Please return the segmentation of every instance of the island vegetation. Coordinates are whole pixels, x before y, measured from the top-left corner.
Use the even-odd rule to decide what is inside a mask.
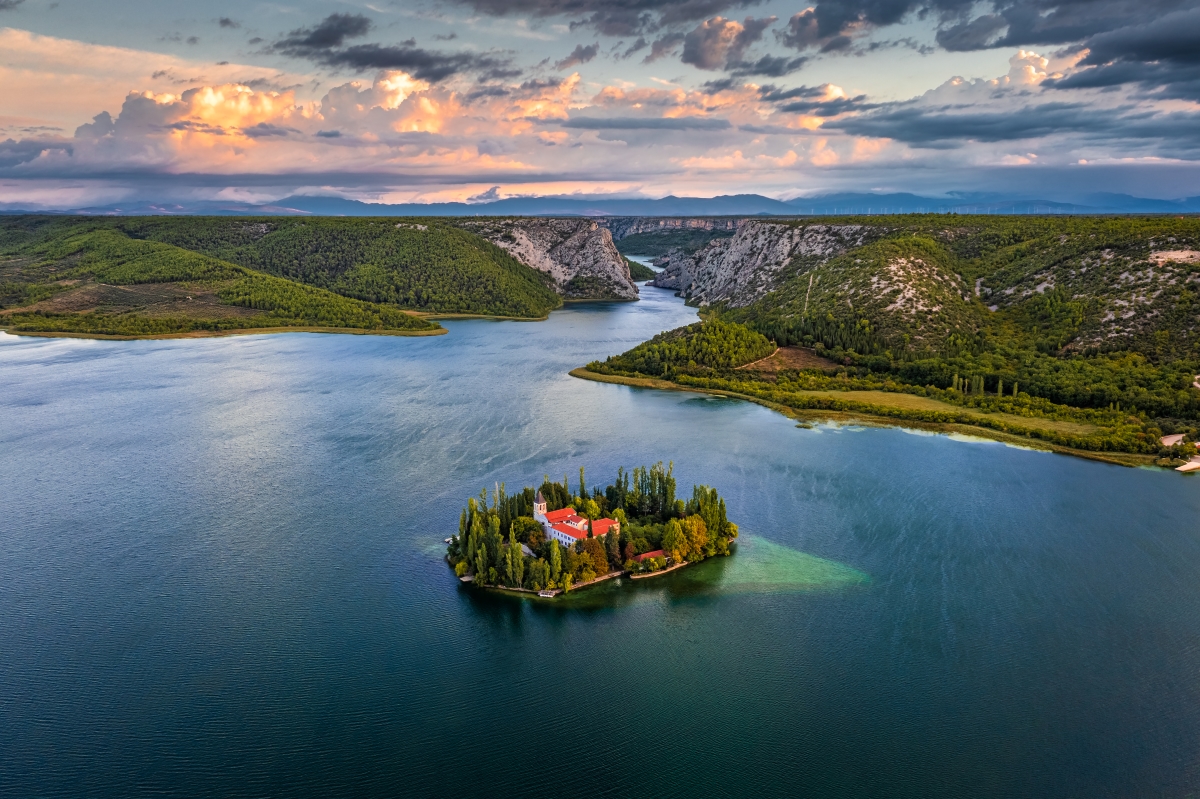
[[[835,220],[862,242],[830,255],[796,256],[767,292],[747,302],[701,300],[703,322],[668,333],[574,373],[595,379],[723,393],[749,398],[798,416],[854,417],[975,431],[1125,463],[1172,463],[1192,455],[1200,426],[1200,302],[1200,219],[977,218],[933,215]],[[1173,433],[1185,438],[1169,446],[1162,440]]]
[[[457,576],[476,585],[531,592],[556,594],[622,574],[647,575],[729,553],[738,533],[737,525],[728,520],[724,501],[713,487],[695,485],[689,498],[677,497],[672,464],[661,464],[618,471],[615,481],[605,487],[587,488],[584,469],[580,468],[578,485],[574,491],[566,476],[560,484],[546,477],[541,485],[508,495],[502,483],[469,499],[460,516],[458,533],[448,538],[447,559]],[[568,536],[555,532],[551,520],[564,515]],[[539,496],[544,504],[543,514],[538,509]]]

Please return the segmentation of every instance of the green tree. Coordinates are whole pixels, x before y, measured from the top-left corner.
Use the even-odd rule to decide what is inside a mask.
[[[698,515],[687,516],[679,523],[687,542],[688,552],[686,557],[690,560],[700,560],[711,554],[708,550],[709,544],[709,536],[704,519]]]
[[[602,575],[609,572],[608,554],[600,541],[594,538],[584,539],[583,546],[584,553],[593,571],[598,575]]]
[[[662,549],[677,563],[686,560],[689,544],[680,524],[676,519],[670,519],[665,526],[662,539]]]
[[[549,576],[551,581],[557,584],[560,579],[562,571],[562,549],[559,543],[556,539],[552,539],[550,542]]]

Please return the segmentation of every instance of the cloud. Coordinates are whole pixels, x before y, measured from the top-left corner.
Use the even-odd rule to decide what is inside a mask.
[[[581,45],[577,45],[571,53],[565,58],[555,64],[555,69],[560,70],[565,70],[580,64],[589,62],[595,58],[599,51],[599,46],[597,42],[587,46]]]
[[[736,77],[759,76],[779,78],[798,71],[809,61],[809,57],[801,56],[791,58],[772,56],[763,56],[755,61],[732,61],[727,63],[726,68]]]
[[[784,89],[768,84],[759,88],[759,95],[763,101],[775,105],[780,112],[799,114],[812,117],[832,117],[851,112],[860,112],[876,108],[877,104],[868,103],[866,95],[861,94],[853,97],[848,97],[841,88],[832,84],[826,84],[816,87],[802,86]]]
[[[820,42],[819,25],[815,8],[809,8],[795,14],[791,17],[783,30],[775,33],[777,39],[786,46],[799,50],[803,50],[816,45]]]
[[[825,126],[856,135],[893,139],[917,146],[944,146],[949,143],[956,146],[968,141],[993,142],[1019,140],[1073,132],[1094,131],[1101,115],[1084,104],[1051,102],[1005,110],[961,109],[953,107],[929,108],[913,103],[888,104],[879,112],[830,123]]]
[[[939,30],[936,35],[936,41],[943,48],[950,51],[966,51],[982,49],[994,46],[1000,32],[1007,28],[1008,23],[1001,15],[989,14]]]
[[[649,117],[611,117],[607,118],[587,117],[573,117],[561,123],[563,127],[569,128],[593,130],[632,130],[717,131],[730,129],[730,124],[726,119],[702,117],[673,117],[669,118]]]
[[[671,53],[684,41],[684,35],[679,33],[668,33],[658,38],[651,43],[651,52],[642,60],[641,64],[650,64]]]
[[[936,41],[944,49],[954,51],[1075,43],[1103,33],[1118,32],[1184,8],[1194,7],[1195,0],[1019,0],[939,0],[931,4],[924,0],[820,0],[811,7],[794,14],[777,36],[781,44],[800,50],[819,47],[824,53],[847,48],[854,37],[872,29],[890,26],[914,18],[923,19],[931,15],[937,24]]]
[[[1146,90],[1165,89],[1160,96],[1200,101],[1200,7],[1173,13],[1143,24],[1093,36],[1084,43],[1088,54],[1079,62],[1080,69],[1061,79],[1047,81],[1047,85],[1060,89],[1099,88],[1134,83]]]
[[[220,28],[237,29],[241,27],[241,23],[228,17],[220,17],[218,23]]]
[[[283,54],[296,57],[319,58],[335,48],[342,47],[346,39],[358,38],[366,35],[372,27],[372,21],[362,14],[335,13],[329,15],[316,26],[292,30],[287,37],[274,43],[273,49]]]
[[[723,69],[728,62],[739,63],[746,49],[761,39],[766,29],[776,21],[776,16],[757,19],[748,16],[743,23],[717,16],[703,22],[684,36],[681,60],[703,70]]]
[[[32,162],[51,153],[64,153],[69,156],[72,152],[72,147],[68,142],[50,139],[45,140],[31,139],[16,141],[10,138],[0,143],[0,169],[8,169]]]
[[[360,72],[371,70],[401,70],[418,79],[437,82],[460,73],[471,72],[487,79],[518,77],[522,71],[512,68],[508,58],[471,52],[446,53],[419,48],[412,39],[394,45],[368,44],[346,45],[346,40],[366,36],[372,28],[372,20],[361,14],[336,13],[328,16],[316,26],[294,30],[271,45],[271,50],[292,57],[305,59],[330,67],[344,67]]]
[[[422,80],[439,81],[456,74],[467,72],[476,72],[487,78],[507,78],[520,76],[521,71],[510,67],[511,62],[507,59],[467,52],[445,53],[406,46],[388,46],[373,44],[351,46],[340,50],[326,52],[317,60],[328,66],[348,67],[360,72],[374,69],[403,70]]]
[[[15,9],[25,1],[23,0],[0,0],[0,11],[7,11]]]
[[[639,36],[663,29],[696,22],[735,8],[742,8],[756,4],[761,0],[458,0],[480,13],[495,16],[543,17],[564,17],[573,19],[572,27],[589,26],[605,36]]]
[[[467,197],[467,201],[472,203],[491,202],[501,199],[499,194],[500,190],[500,186],[493,186],[483,192]]]

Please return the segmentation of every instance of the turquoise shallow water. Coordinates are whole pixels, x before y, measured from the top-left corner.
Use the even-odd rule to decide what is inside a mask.
[[[1200,781],[1200,485],[1196,479],[900,430],[798,429],[789,420],[749,403],[580,382],[565,372],[695,317],[667,292],[645,289],[642,303],[571,307],[543,323],[449,322],[450,335],[429,339],[291,334],[158,343],[0,338],[0,796],[453,796],[1160,797],[1194,796]],[[674,459],[682,487],[700,479],[719,487],[746,536],[735,557],[635,585],[603,586],[557,606],[472,592],[456,584],[438,557],[465,497],[501,479],[511,487],[586,467],[596,483],[624,466]]]

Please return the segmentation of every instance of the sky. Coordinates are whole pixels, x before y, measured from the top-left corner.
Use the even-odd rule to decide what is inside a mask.
[[[293,194],[336,195],[374,202],[484,201],[513,196],[663,197],[757,193],[781,199],[846,191],[1021,196],[1076,201],[1102,191],[1168,199],[1200,194],[1200,0],[816,0],[441,0],[315,0],[174,2],[158,0],[0,0],[0,207],[67,208],[136,200],[269,202]]]

